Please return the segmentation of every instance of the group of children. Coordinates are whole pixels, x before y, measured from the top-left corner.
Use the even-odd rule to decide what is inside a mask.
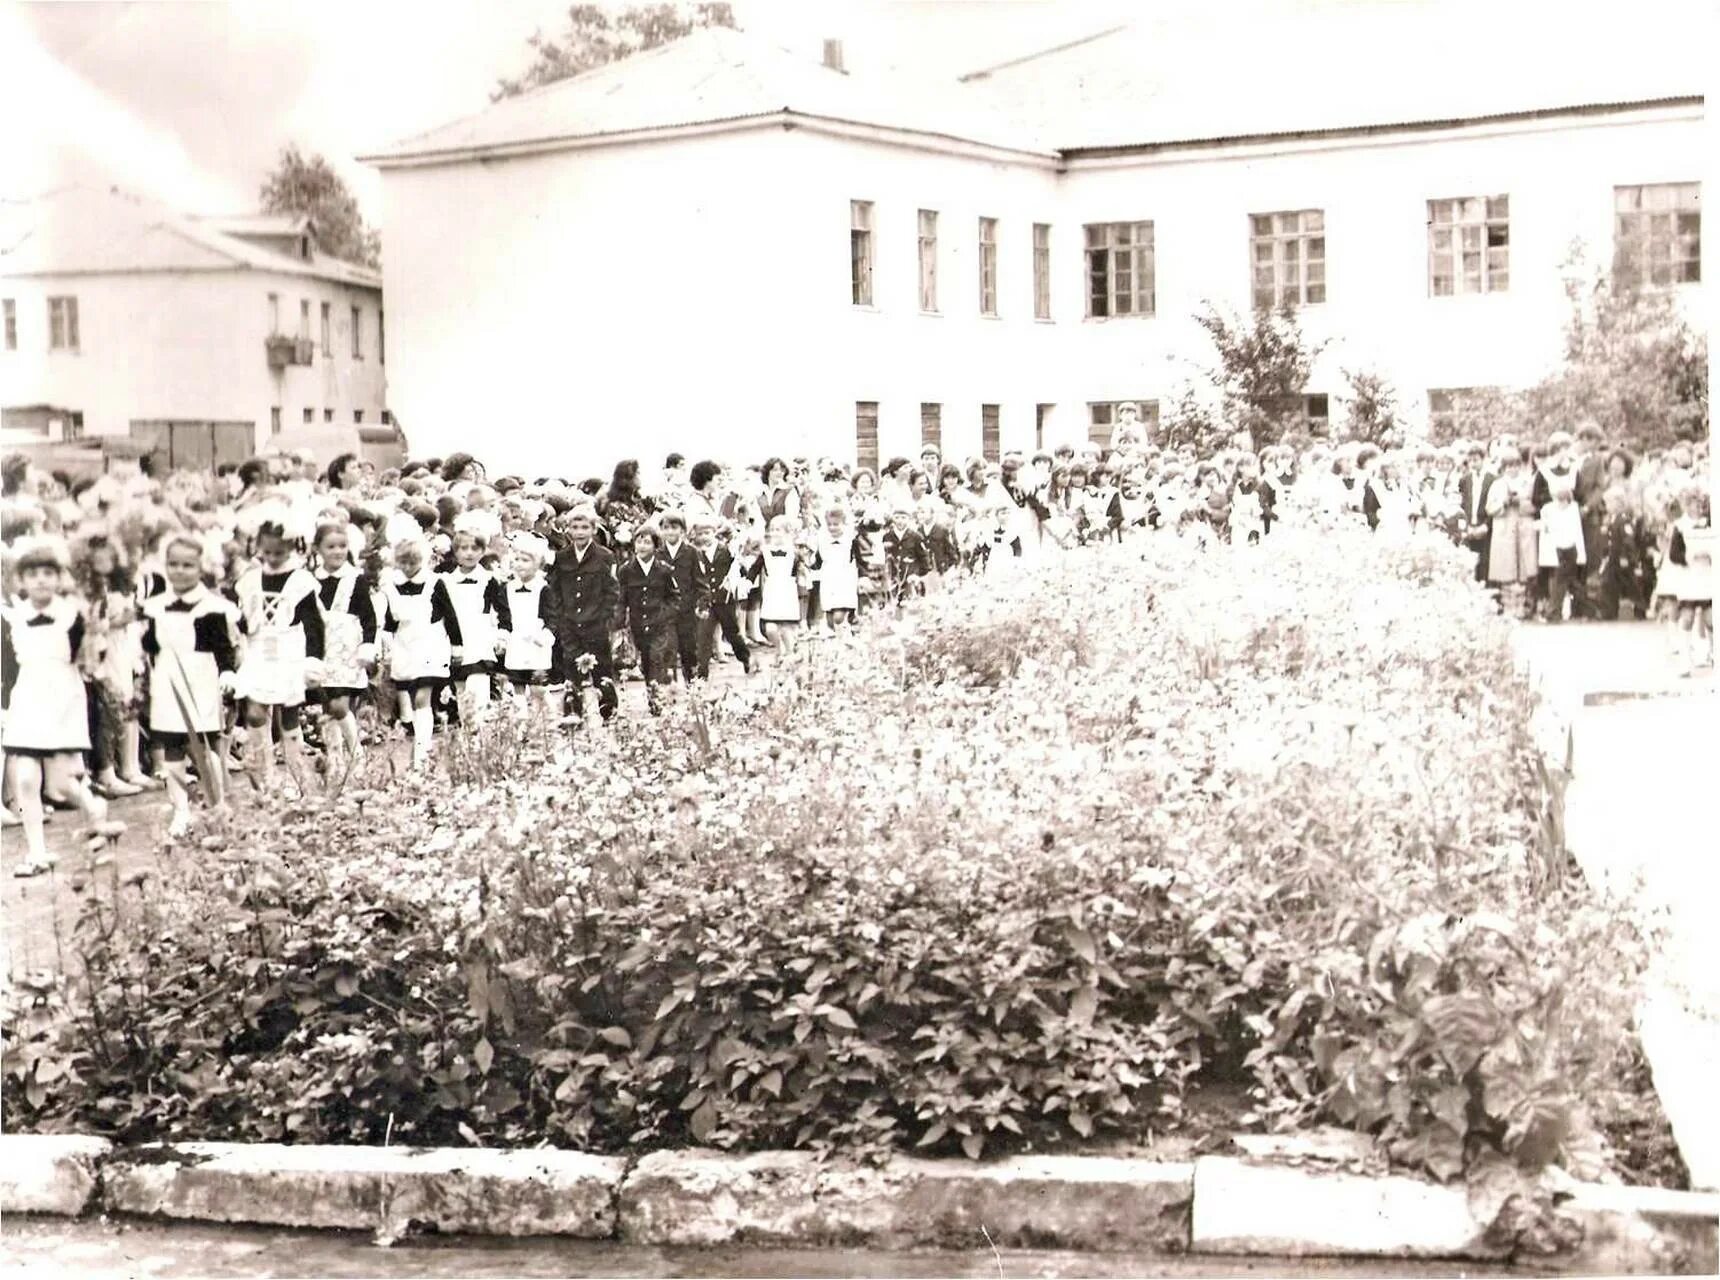
[[[608,482],[490,477],[465,453],[383,471],[349,454],[321,468],[309,456],[280,454],[209,474],[128,472],[75,482],[6,458],[3,501],[6,823],[24,828],[27,873],[46,866],[44,798],[105,822],[104,799],[165,787],[171,836],[187,829],[195,786],[210,804],[223,804],[235,764],[269,789],[283,770],[301,790],[309,784],[308,720],[320,742],[316,768],[346,770],[382,732],[410,738],[414,766],[427,764],[438,725],[480,722],[498,700],[518,700],[579,725],[589,690],[604,720],[617,713],[620,682],[635,668],[655,712],[663,684],[707,678],[722,646],[750,674],[761,652],[848,627],[869,609],[899,604],[957,574],[1009,575],[1034,558],[1087,544],[1166,534],[1209,542],[1262,543],[1282,521],[1367,524],[1382,538],[1431,531],[1469,546],[1505,605],[1546,617],[1670,613],[1690,664],[1711,659],[1712,534],[1706,498],[1706,450],[1680,446],[1641,465],[1584,433],[1529,450],[1510,440],[1386,452],[1364,445],[1224,449],[1212,457],[1151,448],[1128,416],[1109,445],[947,464],[934,447],[873,469],[796,457],[733,470],[672,455],[650,481],[628,460]]]

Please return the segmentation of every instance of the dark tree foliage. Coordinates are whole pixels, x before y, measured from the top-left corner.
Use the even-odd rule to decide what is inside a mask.
[[[518,78],[501,78],[492,94],[492,101],[514,96],[684,37],[699,28],[736,26],[729,3],[661,3],[635,6],[613,12],[595,3],[570,5],[567,26],[557,37],[535,32],[528,40],[533,62]]]

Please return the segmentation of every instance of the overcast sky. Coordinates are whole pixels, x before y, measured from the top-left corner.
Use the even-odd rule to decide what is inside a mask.
[[[254,208],[258,186],[282,143],[326,154],[349,181],[372,219],[380,209],[377,174],[350,158],[483,107],[498,77],[523,69],[532,30],[556,31],[568,0],[265,0],[105,3],[11,3],[0,0],[0,170],[6,196],[24,195],[75,180],[111,180],[193,212],[238,212]],[[1711,47],[1713,0],[1273,0],[827,0],[734,0],[740,26],[812,52],[826,35],[843,38],[853,71],[873,63],[948,72],[986,65],[1135,18],[1140,23],[1311,44],[1285,61],[1302,74],[1342,75],[1346,59],[1367,55],[1376,38],[1428,22],[1473,24],[1478,41],[1519,45],[1523,76],[1542,74],[1553,50],[1559,59],[1620,57],[1620,41],[1671,60]],[[1370,40],[1347,50],[1306,37],[1335,18]]]

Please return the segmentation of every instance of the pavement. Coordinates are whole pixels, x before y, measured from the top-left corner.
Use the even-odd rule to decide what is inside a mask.
[[[581,1240],[423,1237],[379,1249],[366,1234],[91,1219],[74,1221],[13,1217],[0,1228],[0,1271],[7,1275],[108,1278],[195,1275],[213,1277],[479,1277],[502,1276],[611,1277],[874,1277],[905,1276],[974,1277],[1421,1277],[1538,1275],[1536,1271],[1481,1264],[1429,1261],[1245,1258],[1135,1253],[994,1249],[919,1251],[734,1247],[664,1248]]]
[[[1720,931],[1714,928],[1713,905],[1720,897],[1715,832],[1716,762],[1720,757],[1720,697],[1712,667],[1686,678],[1675,670],[1662,627],[1622,623],[1524,627],[1516,637],[1517,652],[1545,697],[1541,730],[1555,760],[1563,757],[1568,729],[1573,774],[1566,794],[1566,843],[1589,881],[1614,894],[1661,934],[1637,1019],[1656,1087],[1696,1189],[1720,1188],[1720,1115],[1714,1104],[1715,1063],[1720,1061]]]

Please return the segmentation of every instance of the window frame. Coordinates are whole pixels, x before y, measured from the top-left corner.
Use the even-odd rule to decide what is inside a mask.
[[[872,308],[875,304],[876,256],[874,202],[851,199],[850,253],[851,279],[851,306]]]
[[[1083,256],[1086,286],[1085,319],[1092,320],[1151,318],[1156,315],[1156,230],[1153,220],[1083,224]],[[1103,310],[1096,309],[1096,284],[1103,280]],[[1126,279],[1125,292],[1119,292],[1118,279]],[[1127,298],[1128,307],[1118,307],[1120,298]]]
[[[1034,319],[1042,321],[1052,321],[1051,299],[1051,223],[1033,223],[1032,228]]]
[[[351,355],[353,360],[361,362],[364,358],[362,347],[362,319],[363,311],[362,306],[354,304],[350,306],[351,326]]]
[[[299,341],[310,341],[310,299],[301,297],[300,302],[300,324],[297,336]]]
[[[925,314],[939,314],[937,261],[938,251],[938,210],[918,209],[916,222],[917,228],[918,282],[920,311]]]
[[[1253,308],[1275,310],[1287,304],[1296,307],[1325,304],[1329,299],[1327,272],[1326,229],[1323,209],[1297,209],[1248,214],[1250,298]],[[1263,268],[1270,273],[1272,281],[1271,300],[1263,302],[1261,294],[1261,277]],[[1311,268],[1318,262],[1318,281],[1310,280]],[[1286,297],[1286,287],[1295,284],[1296,297]],[[1282,219],[1296,218],[1294,227],[1286,227]],[[1261,248],[1268,249],[1267,261],[1262,263]],[[1318,257],[1311,250],[1315,240],[1319,245]],[[1267,224],[1267,230],[1261,231],[1262,220]],[[1319,297],[1308,296],[1317,289]],[[1286,279],[1293,270],[1294,280]]]
[[[1614,186],[1613,233],[1613,280],[1624,287],[1656,289],[1701,283],[1701,181],[1631,184]],[[1647,232],[1626,232],[1640,222]],[[1665,228],[1657,233],[1656,219],[1665,219]],[[1664,203],[1658,200],[1660,193],[1666,193]]]
[[[81,339],[77,295],[56,295],[46,298],[48,313],[48,350],[77,354],[81,352]]]
[[[881,460],[879,440],[879,402],[856,400],[855,405],[856,467],[866,467],[876,474]]]
[[[994,217],[980,216],[978,220],[978,256],[979,314],[985,317],[995,317],[999,316],[998,295],[998,219]]]
[[[332,358],[332,303],[325,300],[320,303],[320,321],[321,353],[324,358]]]
[[[3,350],[16,351],[18,346],[16,299],[12,298],[0,299],[0,324],[3,324]]]
[[[922,449],[928,445],[936,447],[941,451],[943,446],[941,412],[942,402],[920,402],[920,436]]]
[[[980,407],[981,442],[981,455],[987,463],[996,463],[1001,461],[1002,454],[1001,443],[1001,403],[982,403]]]
[[[1428,255],[1428,297],[1435,298],[1482,295],[1508,292],[1510,274],[1509,193],[1494,195],[1429,199],[1427,203]],[[1473,275],[1467,265],[1472,254],[1476,262]]]
[[[270,436],[280,435],[282,427],[282,406],[276,405],[270,408]]]

